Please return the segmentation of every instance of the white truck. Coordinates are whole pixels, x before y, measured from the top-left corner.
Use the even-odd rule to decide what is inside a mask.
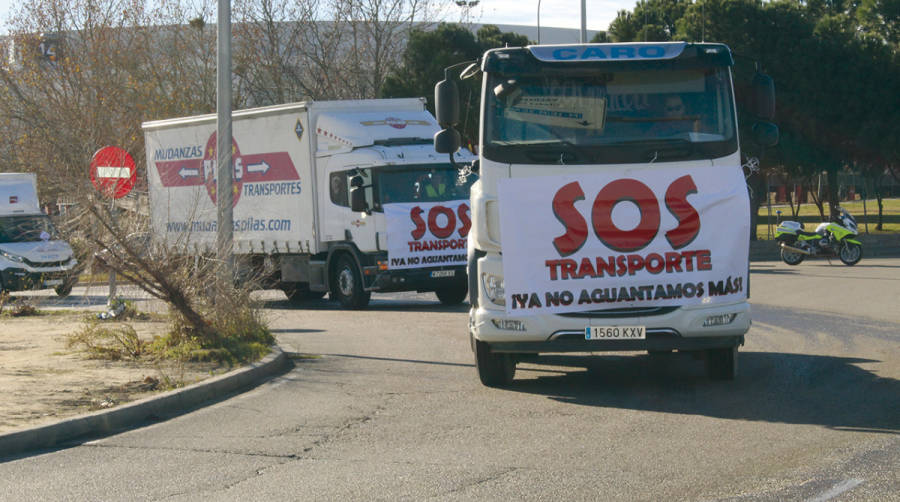
[[[323,297],[326,292],[348,309],[367,306],[372,292],[405,291],[434,292],[443,304],[458,304],[466,298],[466,239],[470,224],[468,201],[471,180],[461,180],[446,156],[435,153],[431,141],[439,128],[420,98],[400,99],[304,102],[236,111],[232,121],[234,249],[238,277],[264,277],[263,286],[281,289],[294,302]],[[184,252],[214,254],[216,242],[216,115],[206,115],[144,123],[153,236]],[[472,159],[458,153],[459,161]]]
[[[467,249],[470,298],[469,334],[480,379],[486,386],[504,385],[512,381],[519,358],[544,352],[691,351],[705,357],[710,378],[733,379],[737,369],[737,350],[750,326],[749,285],[749,200],[742,167],[729,47],[719,44],[674,42],[563,45],[492,49],[479,62],[483,73],[479,162],[462,171],[477,171],[480,179],[471,187],[472,225]],[[435,150],[452,155],[459,148],[459,100],[454,79],[446,79],[435,86],[437,120],[444,129],[435,137]],[[769,77],[756,73],[746,103],[757,119],[751,136],[761,147],[776,144],[779,129],[770,122],[774,114],[774,85]],[[461,73],[464,79],[480,69],[475,63]]]
[[[77,261],[69,244],[61,239],[49,216],[41,211],[37,191],[36,176],[31,173],[0,173],[0,291],[20,291],[53,288],[59,296],[67,296],[77,280],[76,266]]]

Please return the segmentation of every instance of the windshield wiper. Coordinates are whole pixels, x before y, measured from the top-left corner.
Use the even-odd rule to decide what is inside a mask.
[[[571,164],[581,161],[591,161],[591,156],[586,149],[567,140],[551,140],[553,141],[531,142],[518,143],[519,148],[525,147],[525,155],[528,159],[543,163]]]
[[[682,139],[674,139],[670,140],[663,140],[662,146],[648,149],[645,155],[650,163],[651,162],[667,159],[677,159],[691,156],[694,152],[695,144],[690,141]]]

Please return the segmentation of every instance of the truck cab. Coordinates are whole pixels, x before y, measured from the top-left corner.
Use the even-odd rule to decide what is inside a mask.
[[[38,202],[35,174],[25,173],[0,173],[0,291],[20,291],[52,288],[61,296],[67,296],[77,279],[74,273],[77,262],[71,248],[59,235],[49,216],[41,212]]]
[[[482,86],[479,177],[471,189],[472,223],[468,248],[470,299],[469,334],[481,382],[493,386],[509,384],[521,356],[548,352],[691,351],[705,358],[711,378],[732,379],[737,373],[737,352],[750,326],[749,285],[749,198],[744,182],[731,68],[735,64],[727,45],[677,42],[514,47],[490,50],[481,58]],[[443,129],[434,139],[437,152],[453,152],[460,145],[455,127],[459,106],[452,79],[436,85],[436,116]],[[769,78],[759,73],[754,89],[755,139],[766,147],[777,143],[777,127],[768,122],[774,113],[774,88]]]
[[[321,275],[328,279],[327,290],[347,306],[365,302],[371,292],[415,291],[434,292],[442,304],[453,305],[463,302],[467,292],[465,256],[469,191],[475,177],[459,178],[456,168],[435,152],[430,139],[410,139],[383,143],[333,156],[323,163],[328,189],[319,192],[320,228],[328,251],[329,273]],[[429,233],[429,212],[435,208],[450,209],[436,212],[430,224],[457,236],[445,249],[456,250],[457,260],[436,259],[430,266],[423,262],[411,263],[412,254],[416,254],[415,242],[426,236],[413,233],[422,225],[422,234]],[[334,253],[352,256],[359,266],[358,272],[349,259],[341,259]],[[474,158],[464,151],[456,156],[460,163]]]

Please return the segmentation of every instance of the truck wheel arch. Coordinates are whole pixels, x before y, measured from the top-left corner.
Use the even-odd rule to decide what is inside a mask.
[[[342,256],[349,255],[356,265],[361,276],[364,276],[360,257],[361,253],[355,245],[351,243],[343,243],[334,245],[329,248],[326,260],[326,282],[328,291],[332,293],[334,285],[331,280],[334,270]]]

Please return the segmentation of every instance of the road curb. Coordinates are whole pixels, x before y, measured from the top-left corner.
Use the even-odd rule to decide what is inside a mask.
[[[249,387],[282,370],[289,360],[279,346],[273,346],[272,352],[260,361],[215,377],[182,388],[152,396],[116,407],[62,420],[58,422],[0,435],[0,460],[13,455],[53,447],[76,438],[101,436],[161,417],[168,417],[183,413],[203,403]]]

